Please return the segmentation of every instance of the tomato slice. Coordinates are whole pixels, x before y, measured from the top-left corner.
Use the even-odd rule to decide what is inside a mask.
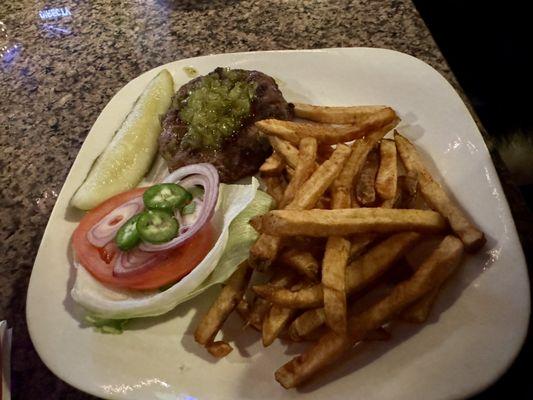
[[[116,287],[134,289],[156,289],[160,287],[177,281],[182,278],[195,268],[205,257],[211,249],[215,240],[215,234],[209,223],[184,245],[170,251],[169,257],[145,271],[130,277],[113,277],[113,267],[116,257],[117,249],[113,242],[102,248],[95,247],[87,239],[87,232],[108,213],[129,200],[142,195],[147,188],[138,188],[112,197],[85,215],[74,232],[72,238],[72,244],[76,257],[80,264],[98,280]]]

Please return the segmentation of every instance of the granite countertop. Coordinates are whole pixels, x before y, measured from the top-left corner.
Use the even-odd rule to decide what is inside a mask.
[[[0,24],[0,147],[2,156],[0,160],[0,320],[7,319],[14,328],[12,371],[14,397],[18,399],[79,399],[92,398],[58,380],[41,362],[32,345],[27,332],[24,309],[26,292],[32,266],[42,235],[55,201],[70,168],[91,126],[106,103],[123,85],[143,72],[162,64],[184,58],[216,53],[258,50],[364,46],[390,48],[413,55],[433,66],[458,88],[457,83],[417,11],[409,0],[305,1],[296,0],[254,1],[177,1],[165,0],[143,1],[64,1],[44,2],[4,0],[0,5],[0,18],[5,28]]]

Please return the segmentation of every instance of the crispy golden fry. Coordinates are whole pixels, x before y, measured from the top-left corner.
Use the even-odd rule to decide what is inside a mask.
[[[304,210],[312,208],[318,201],[339,174],[343,167],[351,152],[351,148],[340,143],[336,148],[330,158],[319,166],[305,183],[300,187],[291,203],[287,205],[286,210]]]
[[[264,318],[271,306],[272,303],[260,297],[256,296],[253,303],[253,306],[249,314],[248,322],[251,326],[261,332]],[[294,274],[284,269],[278,269],[271,277],[269,284],[275,287],[285,287],[291,284],[296,278]]]
[[[223,341],[217,341],[207,345],[206,348],[210,354],[217,358],[222,358],[228,355],[233,349],[229,344]]]
[[[439,246],[410,279],[397,285],[389,295],[367,310],[351,318],[348,323],[348,335],[339,335],[332,331],[325,334],[316,344],[309,348],[306,352],[290,361],[276,371],[275,378],[284,388],[292,388],[300,385],[321,370],[334,362],[355,343],[364,339],[367,334],[383,325],[408,306],[438,286],[456,269],[462,256],[463,250],[463,243],[453,236],[447,236]]]
[[[255,242],[250,249],[250,261],[253,266],[260,271],[264,271],[271,265],[272,261],[276,258],[282,242],[282,238],[279,236],[275,236],[267,234],[261,234],[256,242]]]
[[[425,295],[416,302],[404,310],[401,314],[401,319],[408,322],[417,323],[422,323],[426,321],[429,315],[438,296],[440,289],[441,288],[437,287],[430,292]]]
[[[281,174],[286,165],[283,159],[278,153],[274,152],[271,156],[266,159],[264,163],[260,166],[259,171],[263,176],[273,176]]]
[[[421,238],[420,234],[413,232],[406,232],[393,235],[379,243],[353,262],[349,264],[346,270],[346,293],[350,295],[358,292],[377,280],[381,276],[414,245]],[[323,305],[323,290],[320,284],[309,286],[296,291],[281,288],[277,288],[267,284],[268,285],[254,285],[252,288],[258,295],[280,306],[292,308],[308,308],[319,307]]]
[[[336,177],[341,169],[350,153],[350,147],[343,145],[338,145],[331,158],[318,167],[308,180],[300,187],[291,203],[287,205],[286,209],[299,210],[312,208],[318,201]],[[268,235],[262,234],[250,249],[250,257],[252,265],[259,269],[264,269],[268,267],[276,257],[280,248],[282,240],[279,235]]]
[[[273,304],[265,317],[263,321],[262,330],[262,342],[264,347],[269,346],[276,339],[292,317],[295,315],[296,311],[295,309],[284,308]]]
[[[356,196],[358,203],[364,206],[368,206],[374,204],[376,200],[375,182],[379,166],[379,156],[377,150],[372,150],[368,155],[356,185]]]
[[[269,137],[270,143],[276,152],[284,161],[287,165],[294,169],[298,162],[298,149],[286,140],[281,139],[277,137]],[[298,142],[295,143],[298,145]]]
[[[297,117],[306,119],[317,122],[337,124],[353,124],[357,123],[371,115],[391,108],[383,105],[370,105],[341,107],[321,106],[299,103],[295,103],[295,114]]]
[[[353,209],[325,210],[316,209],[310,210],[274,210],[252,219],[251,224],[258,232],[267,234],[284,236],[305,235],[315,237],[325,237],[335,235],[340,235],[344,236],[363,233],[390,233],[410,230],[419,232],[434,233],[442,232],[447,226],[446,222],[439,213],[427,210],[387,209],[381,208],[357,208]]]
[[[377,234],[367,233],[368,234],[354,235],[350,241],[351,243],[349,259],[349,262],[353,261],[354,259],[362,253],[375,241],[378,236]]]
[[[448,221],[453,230],[463,242],[468,251],[474,251],[480,248],[485,244],[486,240],[483,233],[478,229],[474,225],[467,217],[457,204],[453,202],[443,189],[433,178],[422,162],[414,146],[405,138],[395,131],[395,138],[399,154],[407,170],[417,172],[420,186],[420,191],[432,209],[439,211]]]
[[[356,124],[338,126],[316,123],[309,123],[269,119],[256,122],[255,124],[261,131],[270,136],[275,136],[285,140],[295,145],[299,143],[300,138],[307,136],[313,137],[322,143],[331,144],[335,144],[347,142],[360,138],[374,131],[381,129],[387,126],[387,130],[391,130],[398,124],[399,120],[394,111],[390,108],[386,108],[363,118]]]
[[[284,251],[280,256],[280,261],[286,265],[292,268],[299,273],[311,280],[314,281],[318,280],[319,265],[318,262],[313,255],[309,252],[304,250],[292,248]]]
[[[323,294],[322,285],[318,284],[295,291],[284,288],[277,288],[268,284],[263,285],[255,285],[252,287],[255,293],[260,296],[277,305],[289,308],[308,308],[319,307],[323,305]]]
[[[289,328],[289,336],[294,342],[305,340],[315,331],[324,324],[326,320],[326,316],[323,308],[314,308],[306,311],[296,318],[291,324]]]
[[[266,192],[276,201],[276,204],[280,204],[282,202],[285,189],[285,182],[281,176],[271,176],[267,177],[263,177],[262,180],[266,188]]]
[[[330,236],[327,241],[322,267],[322,283],[324,307],[327,325],[333,330],[342,335],[346,330],[347,313],[346,292],[346,267],[349,256],[351,243],[346,238],[338,236]]]
[[[265,317],[262,326],[262,340],[264,347],[268,346],[278,337],[281,332],[296,313],[296,310],[277,306],[278,305],[272,305]],[[303,287],[305,283],[299,282],[291,287],[292,290],[297,290]]]
[[[304,138],[300,141],[299,148],[298,162],[292,178],[285,191],[279,208],[284,208],[293,200],[296,193],[303,184],[311,175],[315,170],[317,150],[317,141],[313,138]]]
[[[235,308],[243,296],[251,276],[252,269],[250,269],[247,261],[244,261],[237,269],[228,280],[217,298],[208,311],[204,316],[197,327],[194,335],[197,342],[205,346],[213,342],[216,335],[226,319]]]
[[[383,139],[380,144],[379,150],[380,156],[380,163],[375,182],[375,188],[380,198],[384,201],[390,201],[391,207],[397,194],[397,181],[398,175],[396,146],[394,140]]]

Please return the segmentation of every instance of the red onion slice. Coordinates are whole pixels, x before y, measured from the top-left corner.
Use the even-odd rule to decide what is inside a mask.
[[[196,185],[204,187],[203,207],[196,220],[192,225],[186,227],[188,230],[183,229],[176,238],[166,243],[160,244],[152,244],[144,242],[140,244],[139,249],[148,252],[158,252],[175,248],[183,244],[195,235],[211,218],[214,212],[218,197],[219,177],[216,168],[210,164],[204,163],[187,166],[179,169],[170,174],[163,182],[166,183],[178,183],[186,189]]]
[[[113,240],[118,230],[132,217],[144,208],[142,195],[125,203],[113,210],[104,217],[87,232],[87,240],[94,246],[99,248],[103,247],[108,243]]]
[[[113,276],[118,277],[125,277],[135,275],[145,271],[158,263],[166,257],[166,253],[150,253],[142,251],[136,248],[126,252],[120,251],[116,259],[113,270]]]

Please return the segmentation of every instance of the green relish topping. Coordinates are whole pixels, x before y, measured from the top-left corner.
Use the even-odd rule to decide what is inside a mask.
[[[186,149],[220,149],[222,143],[241,127],[244,121],[251,114],[251,104],[255,94],[256,84],[245,81],[245,75],[241,72],[228,69],[224,69],[220,74],[211,74],[203,78],[197,87],[189,93],[187,97],[180,100],[180,119],[187,123],[188,129],[181,142],[181,148]]]

